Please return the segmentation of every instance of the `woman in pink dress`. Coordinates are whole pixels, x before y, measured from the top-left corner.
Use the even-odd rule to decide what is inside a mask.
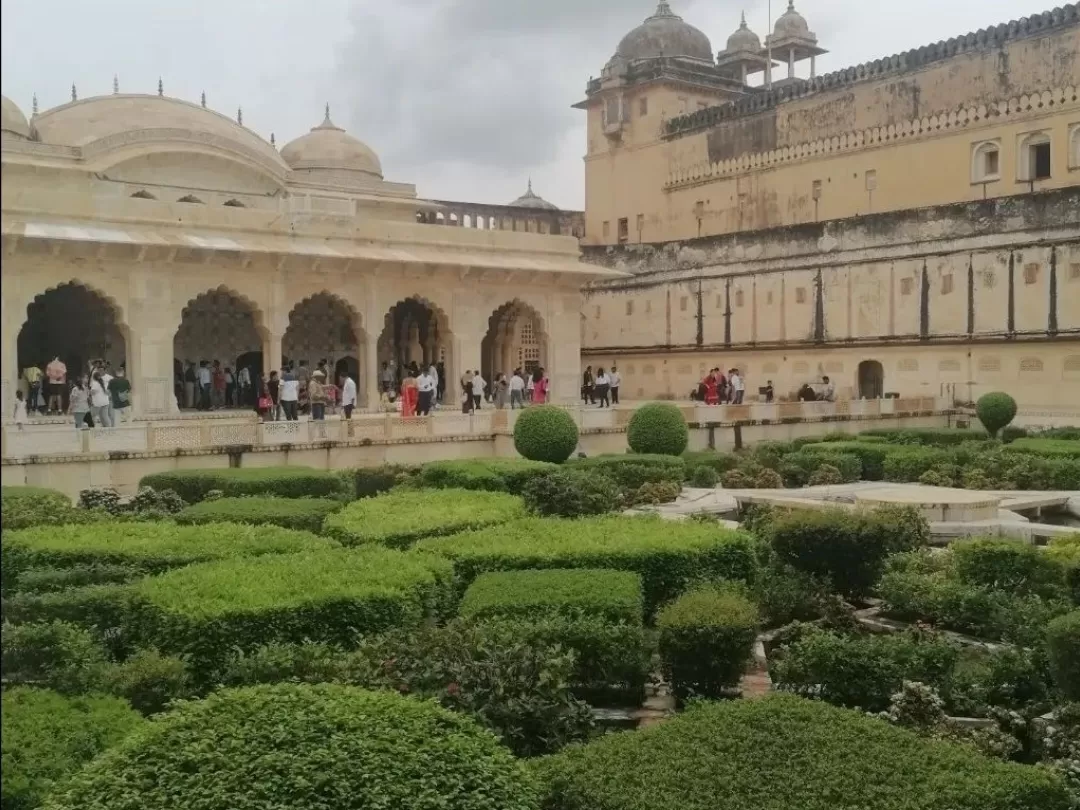
[[[407,372],[406,376],[402,383],[401,394],[402,392],[402,417],[415,417],[418,400],[418,388],[416,378],[412,374]]]
[[[705,394],[705,405],[717,405],[719,401],[718,382],[713,372],[711,372],[704,378]]]
[[[549,381],[544,369],[539,367],[534,373],[534,383],[533,396],[532,400],[533,404],[546,404],[548,395]]]

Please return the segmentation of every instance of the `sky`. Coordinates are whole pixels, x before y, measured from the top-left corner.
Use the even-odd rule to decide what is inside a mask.
[[[387,180],[415,183],[420,197],[502,204],[522,194],[530,177],[536,192],[565,210],[584,205],[585,112],[571,109],[614,51],[619,39],[654,11],[657,0],[181,0],[3,0],[0,9],[0,88],[29,115],[35,92],[42,110],[69,101],[73,82],[80,98],[110,93],[115,75],[122,92],[155,93],[160,76],[165,94],[197,102],[204,91],[210,107],[233,116],[242,107],[244,125],[281,145],[321,122],[325,103],[330,103],[332,119],[379,153]],[[830,54],[818,58],[819,73],[836,70],[1049,9],[1052,3],[1028,7],[1026,0],[908,0],[883,3],[849,0],[797,0],[797,6]],[[672,10],[710,36],[714,51],[721,50],[745,9],[749,26],[761,36],[769,29],[766,0],[671,0]],[[772,0],[772,19],[784,11],[784,0]]]

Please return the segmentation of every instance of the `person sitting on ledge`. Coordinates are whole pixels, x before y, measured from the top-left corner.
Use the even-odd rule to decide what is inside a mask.
[[[818,398],[813,388],[808,383],[804,383],[798,392],[797,397],[798,401],[805,402],[812,401],[816,401]]]
[[[829,376],[823,376],[823,388],[818,398],[822,401],[831,402],[835,401],[835,385],[830,380]]]

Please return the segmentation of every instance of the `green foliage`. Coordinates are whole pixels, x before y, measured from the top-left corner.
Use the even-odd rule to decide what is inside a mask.
[[[945,446],[953,446],[968,442],[985,440],[989,438],[987,433],[981,430],[973,429],[943,428],[880,428],[863,431],[857,437],[859,441],[881,439],[890,444]]]
[[[397,486],[411,482],[417,473],[417,468],[404,465],[385,464],[377,467],[363,467],[344,470],[338,473],[344,483],[345,492],[349,494],[354,498],[365,498],[387,491]]]
[[[825,585],[818,579],[776,560],[768,560],[763,564],[761,574],[753,588],[753,599],[759,608],[764,627],[780,627],[793,621],[814,619],[821,615],[821,606],[826,589]]]
[[[529,482],[559,468],[552,463],[518,458],[490,458],[428,462],[421,468],[417,477],[417,483],[424,487],[495,491],[521,495]]]
[[[1021,452],[1049,458],[1063,458],[1080,459],[1080,441],[1075,440],[1044,438],[1018,438],[1005,448],[1005,452]]]
[[[973,585],[1008,591],[1015,594],[1038,594],[1048,598],[1064,598],[1062,562],[1027,542],[989,538],[953,544],[950,551],[956,574],[960,581]]]
[[[669,403],[648,403],[635,411],[627,426],[627,437],[629,446],[634,453],[679,456],[686,450],[689,438],[689,430],[682,412],[677,405]]]
[[[858,457],[860,469],[855,480],[861,479],[874,481],[882,480],[884,473],[884,463],[892,448],[888,445],[857,440],[848,440],[844,441],[804,445],[799,452],[803,455],[810,455],[819,457],[826,456],[826,460],[838,454],[851,455]]]
[[[1080,609],[1053,619],[1046,627],[1046,646],[1053,676],[1058,687],[1070,701],[1080,700]]]
[[[905,680],[918,681],[936,686],[946,684],[958,658],[958,650],[946,642],[918,633],[887,635],[851,635],[816,629],[805,633],[793,643],[774,653],[770,661],[770,673],[775,684],[781,689],[843,706],[881,712],[888,707],[891,695],[899,690]]]
[[[1015,418],[1017,411],[1016,401],[1009,394],[1002,392],[991,392],[980,397],[976,404],[976,414],[983,426],[991,437],[996,437],[999,431],[1007,426]]]
[[[742,469],[734,469],[726,472],[721,475],[721,483],[724,489],[748,489],[754,487],[754,480],[747,475]]]
[[[985,650],[969,649],[962,652],[945,690],[951,713],[960,716],[984,716],[997,707],[1026,712],[1030,711],[1041,712],[1048,703],[1051,685],[1042,651],[1003,646],[998,648]]]
[[[304,641],[300,642],[274,642],[257,647],[251,650],[239,650],[231,653],[222,668],[219,679],[223,686],[247,686],[285,682],[302,683],[349,682],[349,658],[343,648],[323,642]]]
[[[626,496],[626,506],[645,505],[657,505],[675,502],[681,493],[682,487],[679,483],[667,481],[646,482],[635,491]]]
[[[50,810],[109,808],[113,810],[189,810],[194,806],[255,810],[387,807],[396,810],[429,810],[438,806],[458,810],[536,810],[536,793],[526,772],[490,733],[478,728],[472,721],[427,702],[385,692],[372,692],[344,685],[279,685],[220,691],[201,701],[186,703],[164,715],[88,766],[45,806]]]
[[[193,688],[185,660],[178,657],[165,655],[153,649],[139,651],[121,663],[112,665],[106,672],[104,678],[105,689],[110,693],[127,699],[134,708],[145,715],[154,714],[164,710],[171,701],[191,696]]]
[[[843,483],[843,478],[839,469],[832,465],[823,462],[811,475],[806,483],[810,486],[835,486]]]
[[[250,497],[224,497],[211,501],[204,501],[188,507],[175,516],[176,522],[183,525],[198,525],[210,523],[236,523],[248,525],[275,525],[284,528],[320,533],[325,517],[343,508],[343,503],[339,500],[321,498],[297,498],[293,499],[254,496]]]
[[[848,596],[865,596],[869,593],[880,575],[885,560],[889,555],[926,545],[929,539],[929,528],[925,519],[914,508],[887,508],[878,510],[849,512],[841,509],[799,510],[775,517],[767,527],[766,535],[779,558],[797,569],[830,582],[833,590]]]
[[[686,470],[692,473],[702,466],[708,467],[720,475],[740,465],[740,457],[732,453],[725,453],[709,450],[704,451],[687,451],[682,454]]]
[[[681,485],[686,476],[686,463],[683,459],[665,455],[646,455],[625,454],[621,455],[603,455],[574,460],[571,464],[574,468],[605,475],[614,480],[625,494],[636,492],[645,484],[650,483],[669,482]]]
[[[702,464],[694,468],[690,476],[689,483],[691,487],[710,489],[715,488],[719,483],[719,473],[713,467]]]
[[[990,761],[967,747],[930,740],[866,715],[780,694],[760,700],[697,704],[676,718],[641,731],[611,735],[538,762],[535,767],[544,784],[547,810],[742,810],[747,807],[774,810],[901,810],[1028,810],[1069,810],[1069,801],[1063,781],[1054,774],[1028,766]]]
[[[643,604],[641,578],[638,574],[626,571],[587,569],[520,570],[491,572],[479,575],[468,588],[459,608],[459,616],[472,619],[505,618],[536,619],[554,614],[598,616],[608,621],[641,625]]]
[[[61,568],[46,567],[24,569],[18,576],[12,587],[12,591],[20,593],[42,593],[53,592],[92,585],[122,583],[138,577],[140,573],[129,566],[112,564],[87,563]]]
[[[770,469],[762,469],[755,477],[754,482],[755,488],[764,489],[780,489],[784,488],[784,484],[782,476],[777,471]]]
[[[98,687],[108,665],[104,649],[89,632],[72,624],[57,621],[46,623],[4,624],[0,638],[2,642],[2,669],[5,683],[46,687],[65,694],[77,694],[91,691]]]
[[[0,785],[0,806],[5,810],[31,810],[40,806],[45,797],[60,787],[88,761],[119,742],[143,724],[142,719],[125,701],[111,697],[97,696],[69,698],[48,690],[19,687],[4,692],[2,704],[2,781]]]
[[[518,453],[526,459],[541,462],[561,463],[567,460],[575,451],[578,441],[578,429],[573,417],[565,410],[555,405],[538,405],[526,409],[518,415],[514,425],[514,445]]]
[[[224,560],[190,566],[140,581],[132,586],[139,601],[137,632],[140,640],[167,653],[187,656],[198,684],[208,681],[231,649],[252,649],[268,642],[309,640],[349,644],[357,633],[376,633],[397,627],[417,625],[426,618],[446,613],[450,587],[450,564],[432,555],[418,556],[373,546],[367,548]]]
[[[345,483],[337,473],[299,466],[282,467],[203,469],[177,470],[144,476],[140,481],[140,487],[149,486],[159,490],[171,489],[188,503],[195,503],[204,500],[207,493],[218,489],[226,496],[273,496],[285,498],[332,497],[346,494]]]
[[[74,508],[69,497],[57,491],[44,488],[24,486],[5,486],[0,489],[0,497],[2,501],[0,508],[0,525],[4,532],[42,525],[53,526],[68,524],[83,524],[101,520],[103,516]]]
[[[571,518],[602,514],[618,510],[623,502],[622,494],[616,483],[607,476],[579,469],[563,468],[532,479],[526,486],[523,494],[526,507],[530,513],[542,516]]]
[[[836,468],[840,473],[844,483],[858,481],[863,475],[863,463],[857,454],[833,449],[837,447],[843,447],[847,444],[838,442],[822,445],[810,444],[803,449],[784,458],[783,468],[797,467],[801,468],[807,477],[823,464],[828,464]]]
[[[324,532],[347,546],[378,544],[405,549],[416,540],[498,525],[525,516],[525,510],[521,499],[508,493],[449,489],[414,490],[400,489],[350,503],[342,510],[327,517],[324,524]]]
[[[945,468],[927,470],[919,476],[918,481],[921,485],[943,487],[951,487],[955,486],[955,477]]]
[[[126,586],[112,585],[91,585],[66,590],[42,593],[20,593],[4,601],[4,620],[17,623],[61,621],[75,624],[89,631],[115,655],[122,655],[127,651],[132,640],[128,636],[128,621],[131,605],[131,592]]]
[[[917,482],[922,475],[932,469],[938,469],[950,463],[952,458],[949,451],[933,447],[912,446],[895,448],[888,453],[883,465],[883,480],[894,482]]]
[[[689,583],[701,579],[723,579],[753,581],[758,572],[754,540],[743,532],[725,530],[697,522],[671,522],[652,517],[607,516],[575,520],[531,519],[506,524],[497,531],[474,531],[450,537],[424,540],[417,545],[418,550],[434,552],[452,560],[458,581],[465,587],[483,572],[528,569],[573,568],[608,569],[637,572],[642,577],[646,614],[651,615],[659,605],[678,596]]]
[[[662,609],[657,618],[659,651],[664,673],[678,699],[683,700],[694,697],[714,698],[723,696],[726,691],[738,683],[750,658],[757,631],[758,611],[740,591],[729,587],[704,586],[690,590]]]

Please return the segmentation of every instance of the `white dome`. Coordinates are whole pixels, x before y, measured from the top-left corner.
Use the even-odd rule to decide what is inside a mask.
[[[639,26],[623,37],[616,50],[616,55],[629,61],[662,57],[686,57],[711,62],[713,58],[711,43],[702,31],[686,23],[672,11],[667,0],[660,0],[656,12]]]
[[[380,160],[371,148],[332,123],[327,109],[324,121],[308,133],[295,139],[284,146],[280,155],[293,170],[324,170],[340,172],[356,172],[382,179],[383,175]]]
[[[0,104],[2,108],[0,112],[0,130],[27,139],[31,138],[31,131],[27,118],[15,103],[5,96],[0,96]]]
[[[745,14],[743,14],[740,27],[728,38],[726,49],[729,52],[747,52],[745,51],[757,52],[761,50],[761,42],[757,34],[748,28],[746,21]]]
[[[553,204],[536,195],[533,191],[530,178],[526,193],[508,204],[509,207],[516,207],[538,209],[553,211],[560,210]]]
[[[808,24],[805,18],[795,10],[793,0],[789,0],[788,8],[778,19],[774,28],[774,40],[789,37],[816,40],[816,36],[810,32]]]

